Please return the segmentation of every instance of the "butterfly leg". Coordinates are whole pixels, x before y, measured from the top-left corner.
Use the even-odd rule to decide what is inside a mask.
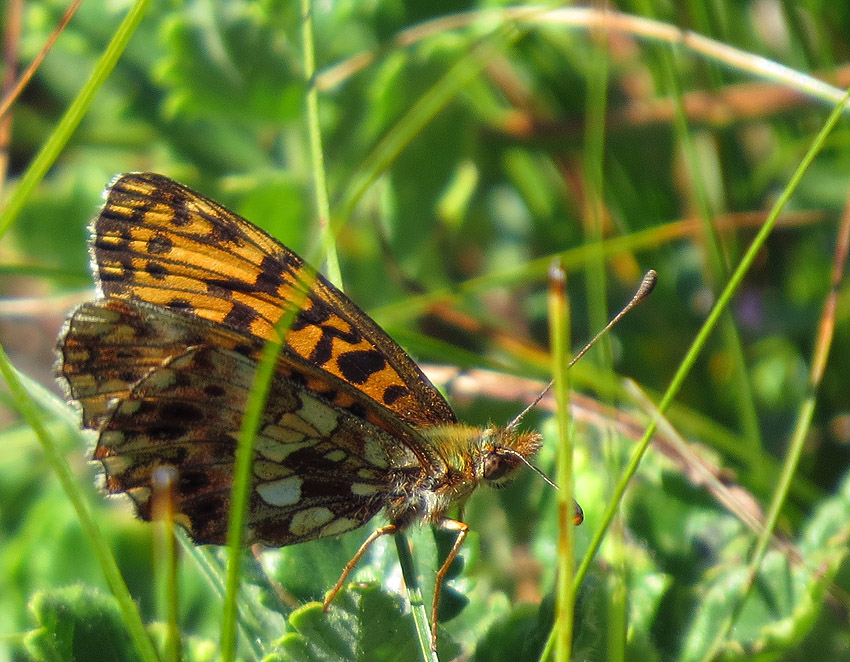
[[[342,587],[350,573],[374,541],[382,536],[395,533],[399,528],[395,525],[390,524],[385,526],[380,527],[371,533],[348,563],[344,567],[340,577],[327,594],[323,602],[323,611],[327,612],[331,603]]]
[[[455,532],[456,536],[454,543],[445,560],[437,572],[432,603],[431,620],[431,645],[433,650],[436,650],[437,632],[437,622],[439,599],[443,582],[450,567],[459,552],[462,545],[469,531],[469,526],[461,521],[446,518],[440,521],[437,525],[442,529]]]

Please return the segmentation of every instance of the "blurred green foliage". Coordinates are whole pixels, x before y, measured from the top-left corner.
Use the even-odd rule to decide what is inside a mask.
[[[671,47],[618,32],[599,48],[586,29],[500,18],[460,20],[459,12],[498,8],[498,3],[317,2],[314,13],[325,165],[346,292],[422,362],[505,367],[520,375],[547,378],[549,366],[529,347],[494,341],[503,334],[546,347],[545,268],[557,253],[567,255],[575,339],[592,335],[594,310],[620,307],[648,267],[660,273],[658,290],[611,334],[613,366],[592,354],[575,368],[575,386],[643,422],[617,381],[627,375],[654,396],[665,388],[726,279],[714,266],[697,215],[701,205],[718,225],[724,265],[734,267],[831,109],[826,103],[755,82],[751,75],[675,47],[675,88],[665,68]],[[85,298],[89,286],[86,225],[98,209],[103,188],[118,172],[163,172],[239,212],[306,257],[318,255],[319,234],[306,129],[300,17],[297,4],[272,0],[191,0],[185,3],[154,3],[92,108],[5,238],[3,249],[3,298],[42,302],[44,311],[6,314],[0,338],[20,370],[50,384],[51,349],[64,312],[54,297]],[[670,418],[687,440],[697,443],[749,503],[769,503],[807,384],[818,324],[829,283],[837,227],[850,183],[850,130],[844,120],[814,163],[736,297],[730,314],[746,372],[737,372],[735,343],[716,331],[683,388]],[[628,493],[619,518],[578,595],[574,659],[698,660],[734,604],[756,536],[743,523],[660,453],[650,452]],[[850,659],[846,568],[850,443],[850,288],[840,283],[834,341],[805,452],[780,521],[785,542],[771,549],[724,651],[726,660]],[[137,659],[84,536],[34,437],[7,409],[0,453],[0,660]],[[288,593],[282,598],[256,565],[248,569],[246,594],[255,618],[245,630],[269,659],[410,660],[418,655],[394,550],[382,541],[351,576],[362,584],[341,593],[327,617],[317,605],[368,532],[265,552],[264,571]],[[463,652],[474,660],[535,660],[551,628],[556,529],[554,492],[529,472],[505,491],[476,494],[465,512],[473,531],[462,553],[463,567],[446,588],[469,602],[441,630],[441,660]],[[649,2],[610,5],[712,37],[724,44],[827,78],[850,57],[850,4],[816,2]],[[54,128],[129,6],[127,2],[84,2],[14,107],[6,196]],[[87,457],[93,439],[76,434],[71,411],[64,419],[45,414],[102,526],[141,613],[159,644],[162,634],[152,573],[151,526],[134,521],[129,504],[100,496]],[[576,536],[582,554],[635,440],[579,421],[576,486],[587,520]],[[187,552],[180,567],[180,618],[184,660],[216,660],[221,598]],[[421,100],[464,62],[482,71],[405,142],[392,137]],[[66,1],[26,2],[19,44],[22,62],[34,58],[67,5]],[[459,417],[472,423],[509,421],[522,404],[502,399],[457,403]],[[388,139],[398,152],[346,216],[345,208],[378,146]],[[436,292],[489,331],[470,333],[433,314],[418,295]],[[428,603],[438,554],[427,527],[411,536]],[[588,113],[589,77],[598,75],[600,53],[607,57],[606,117]],[[594,280],[601,255],[590,243],[593,199],[605,227],[604,282]],[[375,59],[330,85],[330,68],[366,52]],[[584,138],[605,121],[603,159],[588,163]],[[541,414],[535,421],[548,434],[537,464],[551,472],[556,441]],[[673,95],[682,91],[690,153],[675,126]],[[419,32],[408,46],[393,39],[415,25]],[[594,191],[586,174],[600,170],[603,190]],[[454,15],[459,28],[434,22]],[[256,656],[243,637],[240,655]],[[602,286],[607,302],[591,294]]]

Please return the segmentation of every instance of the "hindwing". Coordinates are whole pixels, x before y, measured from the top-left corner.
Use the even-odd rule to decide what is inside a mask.
[[[151,482],[154,471],[163,465],[176,468],[175,510],[198,543],[225,543],[237,440],[258,363],[235,332],[140,302],[103,299],[82,305],[72,314],[60,343],[61,370],[71,398],[81,404],[85,426],[98,428],[99,436],[93,458],[103,463],[107,491],[130,495],[143,519],[151,519]],[[359,527],[384,507],[392,486],[403,474],[412,477],[441,461],[413,429],[387,411],[379,426],[334,402],[333,392],[357,393],[346,383],[304,361],[294,365],[291,357],[281,356],[271,384],[260,428],[254,443],[253,482],[246,540],[279,546],[339,533]]]

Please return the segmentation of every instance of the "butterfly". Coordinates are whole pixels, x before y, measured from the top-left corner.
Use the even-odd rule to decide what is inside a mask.
[[[438,600],[443,580],[467,533],[469,525],[446,516],[451,507],[462,503],[479,484],[502,486],[541,446],[541,436],[515,426],[476,428],[460,424],[450,406],[410,357],[360,308],[292,251],[239,215],[161,174],[133,173],[119,176],[106,191],[106,204],[91,226],[90,250],[98,297],[72,310],[58,339],[58,374],[69,399],[80,407],[83,427],[96,430],[98,438],[92,459],[102,463],[107,493],[128,495],[142,519],[152,520],[152,476],[161,466],[174,468],[177,478],[173,489],[176,518],[198,545],[226,543],[237,439],[263,349],[270,340],[281,344],[254,449],[245,542],[281,547],[357,529],[382,511],[388,521],[367,538],[324,601],[326,608],[372,541],[423,521],[456,532],[455,544],[437,573],[430,621],[435,642]]]

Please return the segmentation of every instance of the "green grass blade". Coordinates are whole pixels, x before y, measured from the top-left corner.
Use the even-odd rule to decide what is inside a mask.
[[[315,198],[322,238],[322,244],[327,266],[327,278],[336,286],[342,290],[342,279],[333,230],[330,223],[331,215],[328,193],[318,105],[318,90],[315,84],[315,51],[313,27],[313,8],[311,0],[301,0],[302,20],[302,54],[304,66],[304,72],[308,85],[306,96],[306,110],[312,167],[312,177]]]
[[[575,508],[573,497],[573,448],[569,407],[570,375],[570,311],[565,271],[556,263],[550,272],[549,314],[558,437],[556,481],[559,487],[557,495],[558,523],[556,597],[556,609],[553,633],[555,641],[554,659],[558,662],[568,662],[571,657],[574,620],[574,605],[576,589],[573,584],[574,570],[574,523]]]

